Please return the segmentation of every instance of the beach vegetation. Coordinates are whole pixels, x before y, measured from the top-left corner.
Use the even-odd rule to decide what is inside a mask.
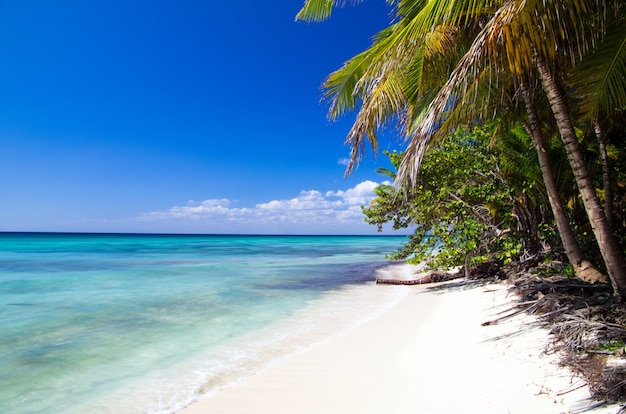
[[[477,127],[469,131],[458,129],[451,138],[428,151],[423,162],[416,188],[408,189],[387,184],[379,186],[375,191],[377,196],[363,211],[367,222],[382,229],[383,225],[390,222],[395,229],[411,227],[415,229],[408,242],[390,257],[395,260],[402,259],[415,263],[425,263],[436,269],[445,269],[460,266],[466,271],[472,266],[495,258],[507,262],[519,254],[521,244],[516,231],[510,231],[518,226],[513,212],[515,203],[512,190],[500,172],[497,158],[488,146],[491,126]],[[394,168],[399,167],[403,154],[399,152],[386,152]]]
[[[592,282],[610,281],[615,296],[626,296],[626,262],[619,235],[624,235],[624,225],[613,218],[615,165],[611,165],[605,141],[605,130],[614,128],[609,118],[624,119],[626,43],[624,8],[615,0],[553,2],[531,1],[398,0],[390,2],[392,20],[389,26],[374,36],[371,47],[352,58],[329,76],[324,84],[325,96],[330,103],[329,117],[333,119],[348,111],[357,111],[356,119],[345,141],[351,146],[351,162],[345,173],[350,173],[362,158],[367,142],[376,152],[378,131],[397,123],[407,143],[394,181],[408,202],[422,183],[422,170],[429,151],[435,149],[458,129],[471,129],[473,124],[499,121],[493,140],[508,135],[512,128],[521,126],[530,138],[553,220],[546,222],[559,236],[559,243],[578,278]],[[297,18],[316,22],[329,17],[333,7],[345,5],[343,1],[307,0]],[[566,164],[572,179],[569,192],[559,183],[559,173]],[[550,158],[550,147],[560,141],[563,158],[556,161]],[[595,142],[585,140],[584,131],[594,131]],[[598,148],[598,156],[592,157],[585,145]],[[596,163],[603,173],[595,176],[591,169]],[[595,247],[589,250],[585,244],[591,237]]]
[[[598,346],[598,350],[610,352],[621,350],[625,347],[624,341],[620,339],[616,341],[601,343]]]
[[[389,26],[373,36],[372,45],[329,75],[323,85],[331,120],[353,111],[357,115],[345,141],[351,148],[351,161],[345,172],[349,175],[358,165],[368,146],[376,153],[380,131],[395,128],[405,144],[401,151],[387,152],[393,167],[383,172],[394,181],[378,187],[375,200],[363,209],[367,222],[380,227],[387,222],[397,229],[414,227],[407,243],[390,257],[442,266],[480,267],[482,261],[508,262],[505,272],[523,301],[519,306],[526,312],[540,314],[553,336],[552,351],[565,353],[564,363],[583,375],[597,398],[626,400],[626,374],[622,344],[626,342],[626,114],[626,7],[619,0],[391,0]],[[344,0],[307,0],[297,18],[315,22],[330,18],[333,8],[346,5]],[[607,365],[603,343],[622,360],[615,369]]]

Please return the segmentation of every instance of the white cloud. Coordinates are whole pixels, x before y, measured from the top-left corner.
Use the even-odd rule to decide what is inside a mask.
[[[340,190],[334,192],[329,190],[326,194],[326,197],[340,197],[347,205],[367,205],[374,195],[374,189],[381,184],[371,181],[364,181],[352,188],[344,191]]]
[[[141,222],[166,223],[171,227],[177,224],[182,227],[192,224],[197,231],[216,232],[275,233],[320,233],[324,234],[339,233],[376,233],[375,227],[365,224],[361,205],[367,205],[375,197],[373,190],[380,184],[372,181],[364,181],[349,189],[321,192],[317,190],[302,191],[294,198],[274,200],[257,204],[253,207],[235,207],[236,202],[226,199],[212,199],[199,202],[190,201],[185,205],[172,207],[168,210],[146,213],[140,216]]]
[[[338,165],[348,166],[350,163],[350,159],[348,158],[340,158],[338,161]]]
[[[302,191],[297,197],[286,200],[275,200],[265,203],[257,204],[255,208],[262,210],[273,210],[278,211],[283,210],[305,210],[318,209],[322,206],[328,205],[328,201],[324,198],[320,192],[316,190],[312,190],[308,191]]]

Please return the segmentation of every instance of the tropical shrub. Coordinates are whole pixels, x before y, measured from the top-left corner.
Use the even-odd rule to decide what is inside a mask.
[[[423,161],[416,185],[412,190],[400,189],[388,184],[381,185],[375,191],[377,197],[363,210],[366,222],[378,226],[380,231],[385,223],[391,223],[394,229],[415,227],[406,244],[390,257],[394,259],[405,259],[410,262],[426,262],[431,268],[447,268],[475,264],[494,258],[507,261],[518,254],[521,245],[516,238],[515,218],[512,213],[514,202],[511,190],[499,172],[497,158],[488,150],[488,132],[486,128],[476,128],[471,131],[459,130],[449,139],[428,151]],[[395,151],[386,153],[395,169],[400,165],[403,154]]]

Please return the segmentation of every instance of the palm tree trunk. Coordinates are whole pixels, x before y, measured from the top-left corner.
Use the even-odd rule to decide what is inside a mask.
[[[574,174],[579,191],[593,231],[605,264],[615,295],[626,297],[626,261],[618,243],[611,231],[606,217],[603,211],[596,193],[588,170],[583,158],[582,149],[576,135],[566,102],[565,95],[542,57],[536,56],[535,62],[542,81],[542,85],[550,103],[567,155],[569,162]]]
[[[605,214],[607,218],[609,226],[612,232],[614,229],[613,198],[611,186],[609,160],[606,148],[606,144],[602,128],[597,118],[594,122],[594,128],[599,147],[602,162],[603,178],[603,182],[605,201]]]
[[[529,123],[525,123],[524,127],[531,138],[536,150],[539,164],[551,207],[556,223],[559,234],[568,259],[572,265],[576,276],[581,279],[590,282],[607,282],[606,277],[596,269],[593,266],[589,261],[585,259],[579,244],[570,225],[559,195],[558,189],[545,146],[545,140],[539,124],[539,119],[536,110],[532,93],[527,80],[523,79],[521,82],[521,87],[524,98]]]

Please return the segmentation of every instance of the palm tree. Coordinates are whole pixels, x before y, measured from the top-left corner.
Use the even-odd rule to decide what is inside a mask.
[[[331,120],[335,120],[347,112],[352,112],[360,105],[356,119],[345,140],[351,147],[351,158],[345,174],[350,174],[365,154],[365,143],[369,142],[373,152],[377,151],[377,131],[395,121],[414,119],[438,89],[442,79],[448,78],[450,54],[453,61],[459,59],[458,51],[452,46],[458,43],[458,30],[456,26],[439,25],[431,30],[417,30],[416,25],[421,24],[419,8],[409,7],[411,2],[398,2],[395,12],[397,22],[375,35],[371,47],[350,59],[339,69],[328,76],[324,83],[325,97],[330,103],[328,115]],[[341,5],[343,1],[309,0],[297,16],[301,20],[318,21],[329,17],[334,5]]]
[[[397,14],[404,17],[387,31],[384,37],[379,35],[373,46],[365,52],[352,59],[341,69],[330,76],[325,84],[328,96],[332,97],[331,114],[333,118],[341,114],[337,108],[354,110],[358,96],[362,99],[363,105],[354,127],[349,134],[347,141],[353,145],[352,157],[353,163],[347,172],[359,161],[364,136],[368,137],[374,149],[376,148],[375,132],[376,128],[383,126],[390,114],[395,114],[403,110],[405,118],[413,119],[420,109],[419,102],[429,102],[424,97],[424,59],[432,55],[441,54],[452,44],[451,37],[445,38],[447,42],[432,42],[433,33],[453,33],[457,30],[448,25],[437,26],[420,37],[414,33],[421,33],[414,28],[424,21],[433,21],[428,8],[417,10],[408,6],[412,2],[399,2]],[[551,194],[550,199],[568,257],[575,264],[576,273],[582,278],[588,280],[602,280],[600,274],[592,269],[584,258],[563,211],[552,175],[549,162],[545,161],[540,163],[546,182],[546,187]],[[391,61],[395,64],[384,66],[387,72],[395,75],[379,75],[381,64],[373,65],[374,60],[387,63]],[[389,78],[404,79],[408,86],[401,90],[396,83],[386,82]],[[450,114],[449,95],[440,103],[440,108]],[[365,70],[355,71],[355,67],[361,67],[365,64],[377,70],[370,70],[367,79]],[[376,88],[368,88],[358,89],[353,86],[368,83],[376,85]],[[538,137],[537,124],[530,123],[534,129],[529,131],[532,137]],[[424,54],[422,50],[433,50],[431,43],[439,45],[434,54]],[[481,16],[481,9],[471,10],[474,16]],[[417,48],[400,47],[405,44],[418,44]],[[380,39],[385,39],[387,44],[385,48],[380,47]],[[544,158],[545,152],[537,148],[540,159]],[[399,93],[390,93],[389,83],[396,87],[392,90]],[[401,50],[404,56],[401,60],[396,56]],[[422,99],[408,99],[412,95]],[[473,88],[477,88],[480,84],[476,81]],[[471,88],[466,87],[464,96],[468,96],[467,90]],[[390,96],[396,96],[394,100],[386,99]],[[436,122],[446,122],[441,117]],[[439,72],[435,78],[442,79]],[[401,93],[409,89],[412,93]],[[412,108],[413,118],[406,115],[411,113]],[[412,10],[403,14],[402,10]],[[438,2],[429,2],[432,6]],[[455,62],[457,56],[451,56]],[[313,1],[306,4],[313,5]],[[405,106],[401,106],[403,99]],[[446,70],[445,77],[449,76]],[[401,30],[406,28],[413,30]]]
[[[576,134],[563,89],[548,66],[544,58],[537,56],[535,60],[542,80],[543,87],[547,95],[568,156],[587,214],[602,255],[615,292],[620,294],[626,294],[626,264],[622,250],[612,232],[605,214],[602,208],[583,156],[583,151]]]
[[[414,184],[423,155],[427,148],[439,139],[443,139],[451,128],[469,119],[485,116],[485,110],[493,110],[493,105],[484,104],[490,100],[481,87],[487,78],[490,83],[496,83],[504,73],[509,73],[515,83],[521,85],[523,80],[535,77],[537,72],[553,112],[593,230],[616,294],[626,294],[626,269],[623,253],[611,232],[585,165],[567,105],[567,98],[557,78],[559,58],[556,50],[568,50],[572,56],[582,55],[591,42],[585,41],[584,36],[590,36],[584,25],[601,22],[601,14],[594,11],[593,6],[584,1],[544,2],[539,0],[477,1],[432,0],[428,1],[393,1],[399,21],[394,26],[402,29],[388,31],[386,40],[388,48],[382,53],[374,48],[370,49],[384,64],[372,65],[375,70],[362,77],[370,85],[384,85],[372,99],[372,95],[360,95],[358,90],[351,98],[363,97],[363,121],[356,123],[347,141],[353,145],[353,162],[357,162],[363,137],[367,135],[375,148],[375,128],[382,126],[393,115],[400,116],[410,141],[398,173],[398,181],[410,186]],[[474,38],[472,44],[424,112],[419,104],[407,100],[406,85],[420,84],[423,71],[405,70],[420,58],[415,53],[433,28],[475,27],[467,24],[476,20],[488,13],[490,18]],[[325,14],[340,1],[309,0],[301,13],[306,13],[317,9],[314,5],[325,4]],[[387,96],[382,93],[391,79],[394,91],[402,92]],[[558,222],[567,219],[552,206]],[[580,258],[569,257],[575,267],[580,267]],[[316,19],[330,15],[310,13]],[[535,140],[539,158],[542,151]],[[565,233],[564,245],[569,238]],[[492,6],[498,6],[493,13]]]
[[[574,268],[575,274],[583,280],[591,282],[607,282],[606,277],[596,270],[593,266],[585,257],[570,225],[564,210],[546,148],[546,141],[541,130],[539,118],[534,102],[534,94],[531,90],[528,80],[522,79],[520,84],[528,118],[528,122],[522,122],[525,129],[533,141],[549,201],[557,226],[560,237],[568,259]]]
[[[607,10],[608,24],[598,29],[603,35],[597,47],[584,57],[581,63],[573,68],[569,83],[575,90],[580,102],[579,118],[591,120],[599,147],[603,171],[603,185],[605,193],[605,212],[610,228],[614,229],[613,196],[612,198],[609,158],[607,152],[602,119],[609,119],[617,111],[626,107],[626,82],[624,74],[626,73],[626,25],[623,24],[625,10],[623,7],[617,10],[613,9]]]

